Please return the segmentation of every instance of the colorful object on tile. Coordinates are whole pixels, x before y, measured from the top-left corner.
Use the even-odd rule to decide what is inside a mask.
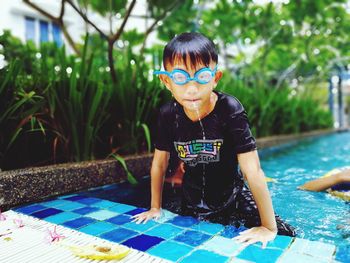
[[[24,224],[22,219],[20,218],[16,218],[18,219],[13,219],[14,224],[19,228],[24,227]]]
[[[2,213],[0,208],[0,221],[5,221],[7,217],[3,214]]]
[[[53,243],[51,242],[59,241],[64,238],[66,237],[58,233],[57,232],[56,227],[55,225],[53,230],[52,232],[49,228],[48,230],[46,238],[45,238],[48,243]]]
[[[350,201],[350,183],[340,183],[342,184],[338,184],[330,188],[330,190],[328,190],[329,193],[334,196],[342,199],[346,201]],[[330,171],[321,177],[327,177],[332,176],[345,170],[350,169],[350,167],[348,166],[346,167],[345,167],[334,169]]]
[[[127,256],[130,251],[130,249],[124,246],[117,245],[111,246],[104,246],[91,245],[87,246],[75,247],[70,247],[71,250],[74,255],[83,258],[85,258],[97,260],[119,260]]]

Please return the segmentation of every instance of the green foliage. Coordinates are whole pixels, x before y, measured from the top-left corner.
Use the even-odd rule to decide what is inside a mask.
[[[21,84],[21,78],[18,78],[24,65],[18,60],[13,60],[8,66],[7,68],[0,70],[0,168],[3,164],[3,157],[22,131],[24,126],[29,120],[31,116],[37,112],[43,97],[38,96],[35,91],[29,89],[25,86]]]
[[[112,139],[120,146],[119,150],[123,153],[132,153],[143,149],[149,151],[151,147],[149,125],[154,111],[160,103],[161,93],[165,90],[160,87],[160,83],[154,79],[150,70],[149,65],[142,59],[144,58],[132,54],[130,47],[122,52],[117,59],[117,71],[119,75],[119,84],[112,96],[113,103],[110,111],[112,115],[112,119],[117,121],[115,135]]]
[[[138,183],[134,176],[132,174],[127,167],[126,163],[123,157],[119,156],[120,155],[111,154],[110,156],[117,160],[122,166],[125,171],[127,175],[127,179],[131,184],[136,185]]]
[[[322,109],[322,104],[309,95],[304,93],[297,94],[291,89],[284,86],[278,89],[267,86],[259,86],[253,83],[249,84],[240,79],[233,79],[229,74],[225,74],[219,85],[221,90],[238,98],[244,106],[248,114],[253,133],[258,137],[262,137],[272,135],[297,133],[309,131],[317,129],[332,128],[332,117],[329,111]]]
[[[107,0],[103,1],[97,0],[79,0],[78,3],[85,8],[90,7],[96,12],[97,12],[103,16],[110,14],[120,13],[124,14],[125,13],[127,0]]]
[[[1,154],[4,155],[6,148],[10,141],[15,144],[15,149],[21,151],[21,143],[24,139],[19,134],[25,134],[25,140],[32,140],[38,136],[44,139],[44,144],[51,149],[46,161],[75,161],[90,160],[96,158],[104,158],[112,153],[133,153],[151,150],[151,140],[150,123],[154,117],[154,113],[160,102],[162,90],[158,81],[150,80],[150,72],[149,63],[144,62],[143,58],[133,55],[130,45],[122,50],[120,54],[116,56],[116,68],[121,77],[118,86],[112,83],[107,68],[101,59],[95,60],[95,52],[99,54],[99,49],[84,45],[82,57],[66,56],[64,48],[58,48],[53,45],[48,44],[28,52],[27,56],[34,58],[24,67],[24,61],[20,63],[13,57],[14,62],[0,72],[1,86],[1,98],[5,100],[0,107],[2,115],[1,126],[6,130],[13,126],[10,134],[1,134]],[[18,49],[17,54],[22,54],[28,50],[26,45],[18,46],[5,45],[4,53],[14,53],[10,50]],[[91,37],[86,43],[91,43]]]
[[[44,44],[38,50],[32,42],[23,44],[6,30],[0,37],[0,44],[4,47],[0,52],[10,64],[0,72],[0,159],[10,155],[12,151],[22,152],[22,145],[27,141],[50,150],[45,152],[49,161],[75,161],[147,151],[151,151],[151,134],[156,108],[169,98],[169,94],[152,75],[150,70],[161,68],[163,44],[142,49],[143,54],[137,54],[145,39],[145,35],[136,30],[121,33],[114,47],[113,57],[118,81],[112,84],[107,55],[107,41],[98,35],[91,35],[81,48],[82,57],[66,56],[64,49],[57,49],[54,45]],[[324,107],[325,93],[324,84],[335,66],[341,68],[349,63],[350,52],[348,48],[350,24],[350,18],[344,6],[345,0],[291,1],[287,4],[260,3],[252,0],[242,1],[221,0],[217,1],[201,0],[197,2],[184,0],[174,2],[155,0],[147,0],[147,17],[160,19],[168,9],[173,12],[160,20],[164,25],[157,26],[159,40],[167,41],[182,32],[198,31],[206,35],[216,43],[222,58],[220,62],[227,70],[221,83],[222,90],[237,97],[247,109],[254,133],[258,137],[276,134],[296,133],[321,128],[331,127],[331,115]],[[129,1],[123,0],[94,1],[78,0],[83,14],[90,9],[110,18],[110,32],[114,29],[111,17],[116,16],[125,17]]]

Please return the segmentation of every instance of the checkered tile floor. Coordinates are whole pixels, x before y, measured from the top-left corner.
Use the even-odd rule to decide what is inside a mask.
[[[164,216],[159,221],[150,221],[145,224],[138,224],[131,222],[131,216],[146,210],[133,206],[91,197],[75,194],[76,195],[63,196],[51,201],[21,207],[8,212],[14,212],[62,226],[66,229],[70,229],[109,241],[118,243],[129,247],[148,255],[153,258],[161,259],[172,262],[213,262],[217,263],[226,262],[279,262],[284,263],[295,262],[297,257],[299,262],[331,262],[335,260],[336,247],[330,244],[283,236],[279,236],[263,250],[256,244],[243,249],[241,245],[231,239],[245,229],[244,227],[237,228],[230,226],[226,226],[199,221],[191,217],[183,217],[164,210]]]

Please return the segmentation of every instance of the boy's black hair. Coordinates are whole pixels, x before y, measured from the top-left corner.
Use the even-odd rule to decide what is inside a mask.
[[[199,33],[192,32],[188,33],[187,32],[176,36],[165,46],[163,54],[163,64],[165,68],[167,64],[173,65],[176,60],[179,60],[184,62],[188,68],[195,68],[196,63],[201,63],[208,67],[211,61],[218,63],[218,55],[214,43],[209,39],[203,35]],[[189,58],[190,65],[188,65],[187,58]]]

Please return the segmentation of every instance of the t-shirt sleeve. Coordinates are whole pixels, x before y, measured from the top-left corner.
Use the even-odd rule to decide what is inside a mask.
[[[154,144],[155,148],[162,151],[166,151],[170,152],[173,146],[171,139],[170,131],[170,127],[168,122],[164,113],[161,109],[158,114],[157,124],[155,132],[155,139]]]
[[[251,132],[247,115],[247,114],[243,109],[243,111],[231,115],[230,118],[228,125],[229,129],[229,132],[234,145],[234,149],[237,154],[249,152],[257,149],[256,141]]]

